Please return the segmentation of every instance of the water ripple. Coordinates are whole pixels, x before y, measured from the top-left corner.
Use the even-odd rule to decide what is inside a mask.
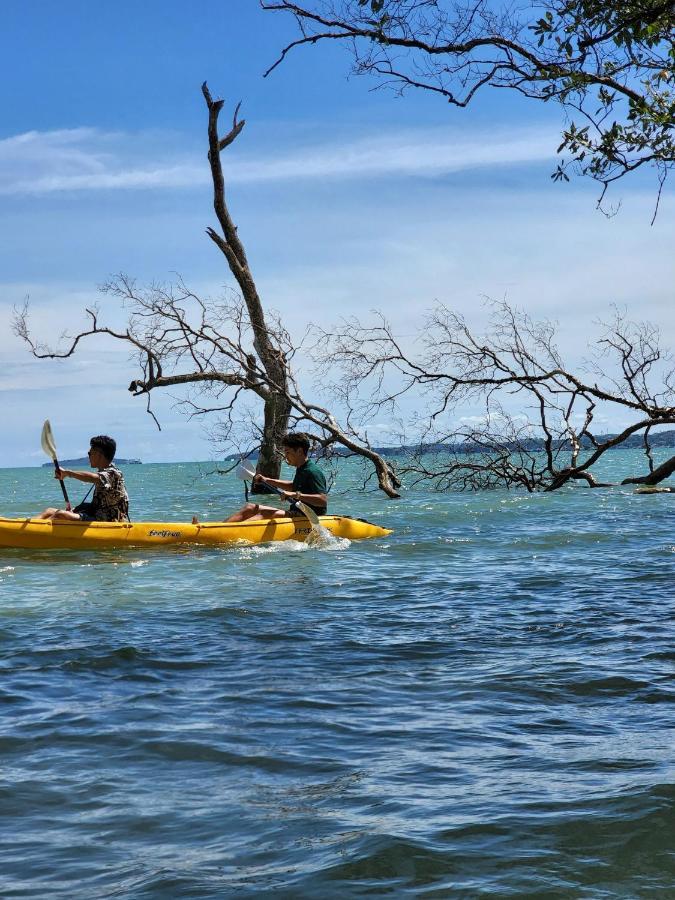
[[[403,504],[370,498],[353,501],[355,514],[395,527],[385,542],[354,542],[327,553],[300,543],[220,549],[56,554],[5,550],[0,561],[0,753],[1,895],[10,898],[214,898],[248,896],[343,898],[368,896],[658,898],[671,896],[675,870],[671,836],[675,830],[673,737],[675,572],[670,508],[662,502],[638,505],[631,491],[569,491],[552,497],[413,495]],[[139,509],[155,514],[162,503],[185,505],[181,484],[198,513],[223,495],[223,479],[196,478],[196,467],[143,466],[129,475]],[[39,495],[41,472],[26,469],[16,475],[17,509]]]

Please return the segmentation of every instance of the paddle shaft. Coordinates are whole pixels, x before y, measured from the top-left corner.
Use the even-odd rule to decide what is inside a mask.
[[[267,488],[275,493],[280,496],[282,496],[283,491],[279,488],[266,482],[262,482],[265,486]],[[291,500],[287,502],[289,502],[291,506],[296,506],[300,502],[295,500]]]
[[[66,509],[70,511],[71,510],[71,506],[66,488],[63,479],[59,479],[59,481],[66,504]],[[53,461],[56,472],[60,472],[61,468],[56,457],[54,457]]]

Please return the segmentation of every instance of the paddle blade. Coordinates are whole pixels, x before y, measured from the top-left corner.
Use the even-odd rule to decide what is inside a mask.
[[[59,466],[57,456],[54,438],[49,420],[45,420],[42,431],[41,438],[41,443],[43,451],[51,458],[57,471],[59,470]],[[60,480],[60,484],[67,510],[71,510],[71,506],[66,488],[63,480]]]
[[[41,437],[41,445],[44,452],[56,463],[57,456],[55,444],[51,427],[49,420],[44,421]]]
[[[308,519],[314,529],[322,527],[318,516],[312,508],[306,504],[300,501],[296,501],[295,505]]]
[[[255,472],[251,467],[250,469],[250,464],[242,460],[238,465],[235,471],[237,477],[242,480],[251,480],[255,477]]]

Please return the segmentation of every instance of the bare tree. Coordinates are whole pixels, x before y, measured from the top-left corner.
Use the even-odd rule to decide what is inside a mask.
[[[245,122],[237,120],[239,105],[234,112],[232,128],[224,138],[219,137],[218,120],[223,104],[222,100],[213,101],[205,81],[201,88],[209,110],[208,132],[209,150],[208,154],[214,190],[214,209],[221,231],[208,228],[207,233],[226,258],[231,272],[237,282],[247,310],[249,322],[253,333],[253,347],[267,377],[268,390],[262,398],[264,403],[264,432],[260,447],[260,470],[277,478],[281,463],[274,452],[287,428],[290,405],[287,398],[288,374],[284,353],[268,329],[261,301],[249,266],[244,247],[232,220],[225,199],[225,185],[220,153],[242,132]],[[155,385],[151,382],[142,386],[147,391]]]
[[[89,325],[72,337],[64,336],[66,345],[55,349],[35,339],[30,330],[27,304],[15,314],[14,328],[37,358],[66,358],[72,356],[86,338],[106,336],[131,346],[140,371],[128,389],[136,396],[146,396],[151,415],[150,395],[153,390],[184,386],[193,392],[183,403],[191,416],[219,415],[220,438],[231,439],[243,397],[253,397],[263,405],[264,418],[261,433],[257,436],[258,470],[267,476],[278,477],[281,460],[278,448],[290,424],[314,427],[316,439],[325,450],[339,446],[345,452],[363,457],[373,465],[379,487],[390,497],[397,497],[400,484],[392,465],[349,425],[341,426],[328,409],[304,399],[290,364],[295,352],[291,339],[278,318],[265,313],[243,246],[225,200],[225,184],[220,153],[238,137],[245,124],[235,112],[231,129],[223,138],[218,135],[218,118],[224,101],[213,100],[205,82],[201,88],[208,108],[209,159],[214,189],[214,208],[220,229],[208,228],[206,232],[223,254],[241,292],[219,302],[201,299],[179,279],[176,284],[139,287],[133,279],[121,274],[102,287],[103,293],[121,300],[130,311],[126,328],[119,331],[101,322],[98,307],[86,309]]]
[[[651,435],[656,427],[675,424],[675,375],[670,354],[660,348],[658,330],[648,324],[631,324],[619,311],[591,348],[591,356],[576,373],[566,365],[555,343],[555,326],[550,322],[538,322],[504,302],[491,302],[489,327],[484,335],[474,333],[463,317],[441,305],[431,312],[420,333],[421,353],[415,358],[401,346],[388,323],[381,316],[373,326],[352,319],[323,337],[326,355],[340,370],[340,379],[350,406],[367,419],[380,410],[399,408],[404,398],[414,397],[416,450],[402,471],[417,479],[432,479],[438,488],[481,489],[499,486],[551,491],[578,479],[593,487],[602,486],[591,470],[608,451],[641,437],[649,469],[648,474],[627,478],[623,483],[655,484],[675,471],[675,457],[654,468]],[[630,420],[616,435],[598,434],[595,422],[612,416]],[[419,397],[426,398],[422,410]]]
[[[521,5],[473,0],[261,0],[264,9],[292,14],[298,23],[299,37],[285,47],[271,71],[296,47],[327,42],[347,43],[353,54],[355,71],[375,76],[379,82],[402,93],[412,88],[433,92],[455,107],[467,107],[484,88],[510,89],[537,100],[560,102],[568,119],[558,151],[568,153],[551,177],[568,181],[569,160],[580,174],[589,176],[602,184],[601,202],[609,184],[645,165],[655,166],[660,190],[675,160],[675,74],[672,51],[675,35],[675,8],[670,0],[642,0],[620,4],[606,0],[551,0]]]

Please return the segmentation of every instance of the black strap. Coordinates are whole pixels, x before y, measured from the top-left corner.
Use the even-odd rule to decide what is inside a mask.
[[[92,484],[90,488],[85,495],[82,500],[80,505],[85,502],[91,493],[95,486],[95,484]]]
[[[131,523],[129,512],[129,504],[128,499],[124,504],[122,508],[122,512],[127,521]],[[92,485],[85,495],[79,506],[84,504],[94,488],[96,484],[92,484]]]

